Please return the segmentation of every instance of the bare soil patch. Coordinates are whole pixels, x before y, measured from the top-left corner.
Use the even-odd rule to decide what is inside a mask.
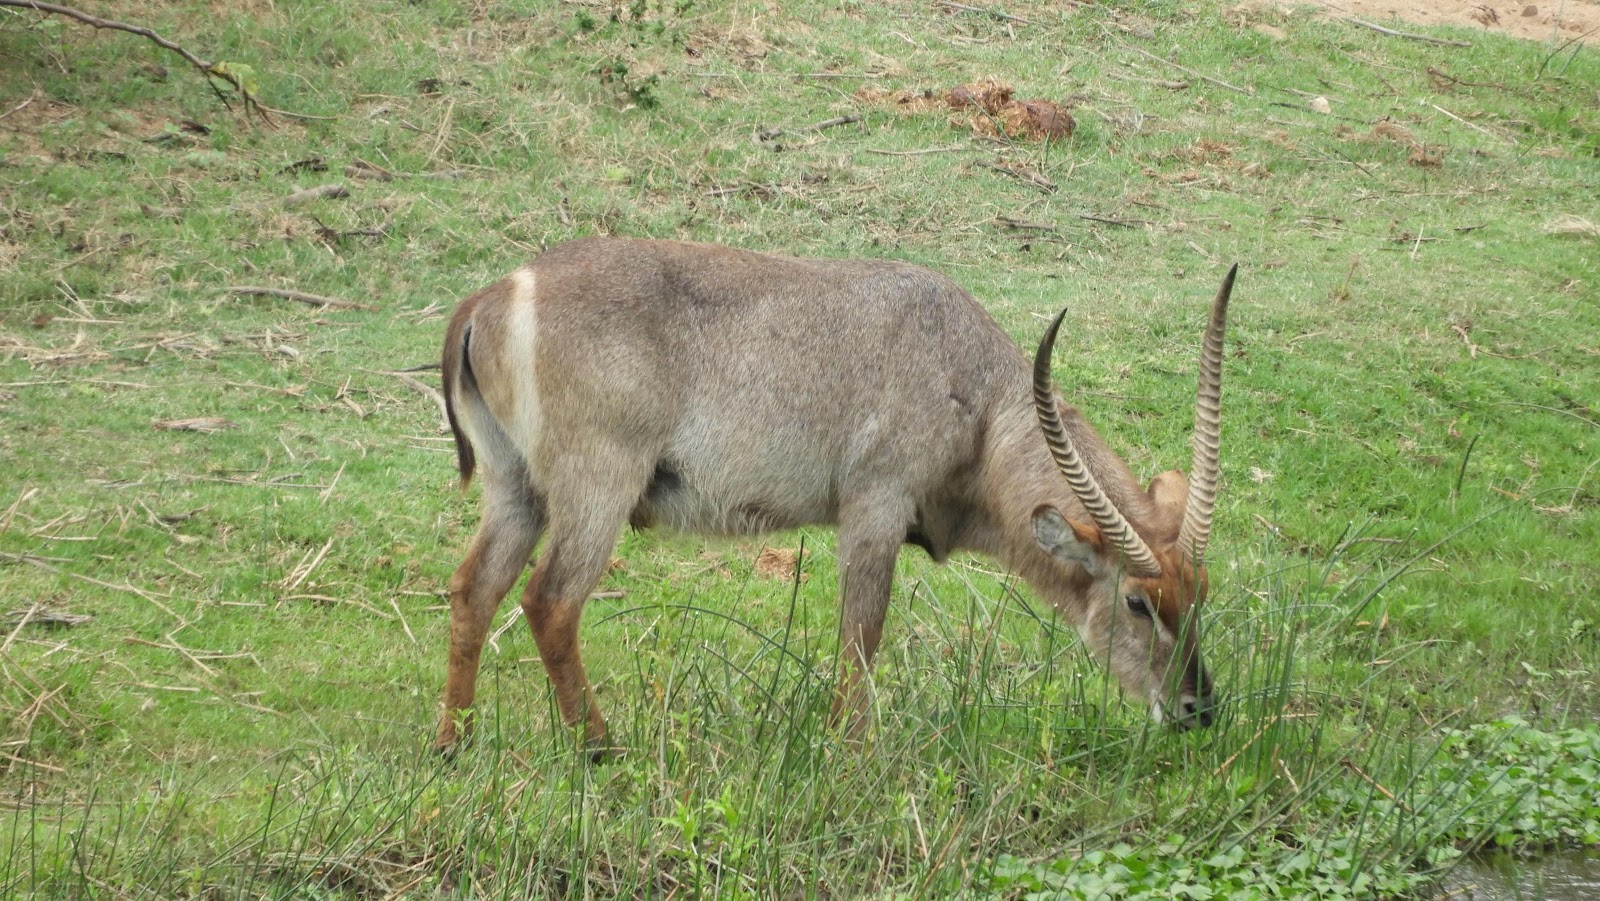
[[[1500,33],[1525,39],[1563,42],[1585,34],[1600,34],[1600,4],[1591,0],[1341,0],[1326,2],[1317,3],[1335,14],[1351,16],[1380,24],[1396,19],[1421,25],[1453,25]]]

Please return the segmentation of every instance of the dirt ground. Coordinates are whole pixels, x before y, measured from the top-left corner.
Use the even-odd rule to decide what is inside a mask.
[[[1392,27],[1395,19],[1423,25],[1456,25],[1503,33],[1512,36],[1542,41],[1554,40],[1558,45],[1586,34],[1600,36],[1600,3],[1593,0],[1331,0],[1319,0],[1319,4],[1334,13]]]

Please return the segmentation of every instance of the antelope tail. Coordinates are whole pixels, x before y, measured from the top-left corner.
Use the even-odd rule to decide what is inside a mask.
[[[447,420],[454,438],[462,490],[467,489],[476,466],[476,456],[470,440],[459,424],[456,406],[457,391],[476,392],[477,388],[470,364],[469,348],[471,335],[471,317],[467,315],[456,315],[452,319],[447,330],[442,357],[441,370]]]

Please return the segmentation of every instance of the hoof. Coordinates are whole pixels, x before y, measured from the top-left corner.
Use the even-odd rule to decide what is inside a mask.
[[[597,765],[616,762],[626,754],[626,748],[612,742],[605,736],[587,739],[584,744],[584,751],[590,763]]]
[[[469,710],[457,713],[446,714],[439,725],[433,745],[433,751],[446,760],[452,759],[462,750],[470,744],[473,732],[472,721]]]

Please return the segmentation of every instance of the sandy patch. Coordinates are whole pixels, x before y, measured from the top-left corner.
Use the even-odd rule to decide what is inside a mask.
[[[1559,44],[1586,34],[1600,35],[1600,3],[1593,0],[1521,0],[1515,3],[1504,0],[1339,0],[1328,2],[1312,1],[1334,13],[1392,27],[1395,20],[1429,26],[1454,25],[1539,41],[1555,40]]]

